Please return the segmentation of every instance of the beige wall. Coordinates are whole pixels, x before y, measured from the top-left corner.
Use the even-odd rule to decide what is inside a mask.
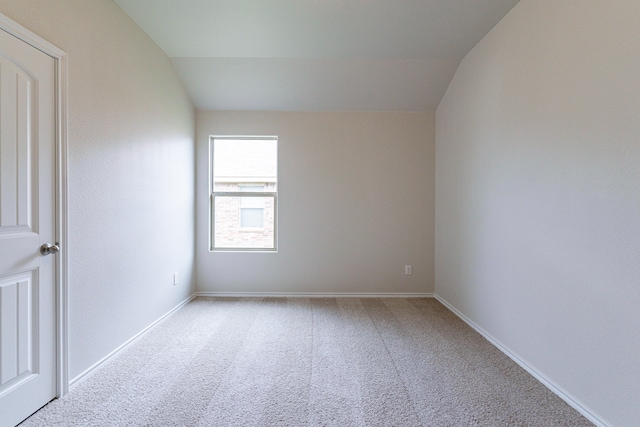
[[[640,3],[636,0],[596,1],[523,0],[465,57],[436,113],[436,293],[602,421],[618,426],[636,426],[640,417],[640,172]]]
[[[196,121],[197,135],[197,283],[200,291],[229,293],[256,292],[310,293],[433,293],[434,137],[434,115],[430,113],[289,113],[267,112],[198,112]],[[208,135],[277,135],[279,139],[278,253],[209,253]],[[404,276],[404,264],[413,264],[413,276]]]
[[[168,58],[130,19],[115,3],[109,0],[1,0],[1,12],[68,53],[69,245],[67,249],[69,257],[69,339],[70,379],[75,378],[193,293],[192,267],[193,261],[194,112]],[[180,274],[180,285],[173,287],[173,272]]]

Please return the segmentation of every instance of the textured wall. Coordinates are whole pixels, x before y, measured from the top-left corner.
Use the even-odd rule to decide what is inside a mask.
[[[182,301],[193,292],[192,270],[193,260],[194,111],[166,55],[111,0],[3,0],[0,4],[0,12],[67,52],[69,64],[68,92],[69,204],[69,253],[69,334],[70,378],[74,378]],[[173,287],[173,272],[180,273],[180,286]]]
[[[434,115],[430,113],[284,113],[250,112],[197,112],[197,282],[200,291],[223,292],[414,293],[433,292]],[[279,139],[278,253],[209,253],[208,135],[277,135]],[[404,276],[404,264],[413,264],[413,276]]]
[[[470,53],[461,64],[436,113],[436,292],[603,420],[618,426],[636,425],[640,417],[640,285],[640,77],[640,4],[637,0],[593,1],[522,0]]]

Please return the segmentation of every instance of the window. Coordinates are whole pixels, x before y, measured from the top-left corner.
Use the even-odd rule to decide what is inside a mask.
[[[210,137],[211,169],[211,250],[232,251],[276,251],[277,247],[277,137],[221,137]]]

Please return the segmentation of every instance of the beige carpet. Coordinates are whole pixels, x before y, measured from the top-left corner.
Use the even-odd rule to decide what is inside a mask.
[[[432,299],[300,298],[196,299],[151,331],[97,373],[76,387],[65,397],[51,403],[24,422],[24,426],[454,426],[588,426],[589,422],[436,301]]]

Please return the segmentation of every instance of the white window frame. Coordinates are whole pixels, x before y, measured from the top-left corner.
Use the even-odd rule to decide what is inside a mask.
[[[210,204],[210,216],[209,220],[210,226],[209,246],[211,252],[269,252],[274,253],[278,251],[278,165],[279,140],[277,136],[251,136],[211,135],[209,138],[209,172],[210,178],[209,182]],[[218,191],[214,191],[214,140],[223,140],[221,139],[236,140],[276,140],[276,190],[272,192],[266,192],[226,191],[222,192]],[[268,248],[234,247],[215,247],[215,201],[216,197],[249,197],[272,198],[274,210],[273,217],[273,247]]]

